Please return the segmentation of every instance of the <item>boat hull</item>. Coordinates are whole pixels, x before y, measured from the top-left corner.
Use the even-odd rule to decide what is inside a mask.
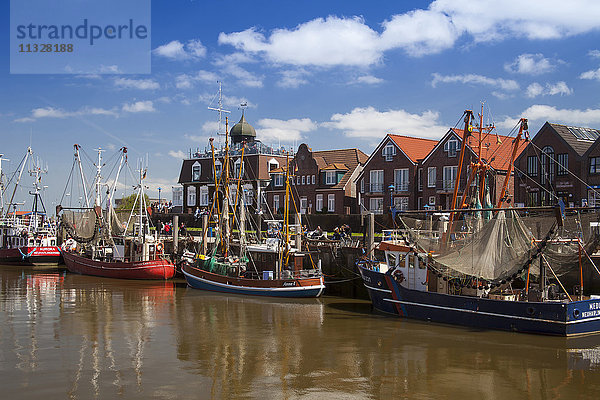
[[[160,259],[156,260],[137,262],[109,262],[99,261],[87,258],[74,253],[64,252],[63,257],[68,271],[74,273],[104,277],[126,279],[144,279],[163,280],[172,278],[175,274],[175,266],[169,261]]]
[[[259,296],[280,297],[295,298],[318,297],[322,294],[325,287],[323,281],[323,277],[311,278],[285,279],[266,280],[241,278],[224,276],[205,271],[195,267],[184,265],[182,271],[189,286],[196,289],[235,294]]]
[[[62,255],[59,247],[55,246],[40,246],[36,247],[30,246],[19,247],[21,248],[0,249],[0,264],[7,265],[12,265],[35,266],[42,267],[46,266],[50,267],[54,267],[58,265],[62,262]]]
[[[408,289],[398,284],[392,276],[360,266],[359,270],[372,301],[374,307],[380,311],[403,317],[442,323],[479,328],[563,336],[574,336],[600,333],[600,299],[583,300],[568,303],[560,302],[527,302],[500,300],[438,293]]]

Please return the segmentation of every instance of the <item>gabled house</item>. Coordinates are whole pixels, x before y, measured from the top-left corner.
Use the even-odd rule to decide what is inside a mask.
[[[370,211],[376,214],[382,214],[393,204],[397,210],[404,210],[422,208],[422,204],[418,200],[422,191],[422,174],[419,166],[422,159],[426,157],[438,142],[434,140],[391,134],[387,134],[368,158],[361,173],[357,176],[356,183],[358,193],[358,200],[360,211]]]
[[[290,165],[290,169],[293,199],[295,204],[291,204],[291,211],[296,209],[302,214],[326,213],[347,214],[356,213],[356,191],[353,179],[360,173],[363,164],[368,156],[358,149],[348,149],[317,151],[313,151],[305,144],[301,144]],[[271,183],[267,189],[267,201],[273,213],[280,213],[285,201],[285,164],[282,164],[282,168],[271,171],[272,178]]]
[[[538,132],[530,141],[524,151],[520,154],[515,163],[517,180],[516,195],[516,202],[522,205],[528,206],[555,205],[560,197],[567,206],[577,206],[587,204],[597,204],[598,195],[594,186],[600,188],[600,149],[598,145],[600,131],[595,129],[562,125],[546,122]]]
[[[450,209],[455,184],[458,174],[458,167],[463,134],[463,129],[451,128],[423,160],[421,166],[423,189],[418,203],[444,209]],[[460,196],[467,182],[471,168],[471,163],[478,162],[481,143],[481,159],[489,165],[486,175],[491,201],[494,205],[498,202],[501,189],[507,173],[513,148],[514,138],[502,135],[492,134],[483,135],[480,144],[479,133],[474,131],[467,139],[459,189]],[[507,196],[512,203],[514,179],[510,179],[507,191]],[[517,154],[521,153],[526,146],[526,142],[522,141],[517,150]]]

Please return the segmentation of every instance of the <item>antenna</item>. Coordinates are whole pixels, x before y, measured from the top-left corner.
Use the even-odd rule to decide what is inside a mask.
[[[218,108],[210,107],[209,105],[208,109],[210,110],[217,111],[218,113],[218,126],[217,135],[223,136],[224,134],[221,132],[223,120],[223,113],[230,113],[230,111],[223,109],[222,92],[222,83],[221,81],[217,81],[218,85],[219,85],[218,94]]]

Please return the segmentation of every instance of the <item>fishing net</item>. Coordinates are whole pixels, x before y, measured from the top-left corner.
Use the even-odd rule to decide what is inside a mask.
[[[89,243],[95,239],[99,230],[99,221],[94,210],[90,209],[90,210],[77,211],[71,210],[63,210],[61,217],[61,224],[65,229],[68,235],[80,243]]]

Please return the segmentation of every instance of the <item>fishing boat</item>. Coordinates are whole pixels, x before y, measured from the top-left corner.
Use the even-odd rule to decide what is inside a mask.
[[[319,297],[325,289],[322,272],[319,267],[304,269],[305,254],[292,248],[290,241],[293,234],[299,236],[301,232],[300,224],[290,224],[289,196],[291,175],[287,174],[285,211],[281,229],[271,235],[265,242],[257,244],[248,244],[246,237],[246,209],[242,183],[243,176],[242,172],[245,143],[241,144],[240,170],[230,176],[233,166],[230,158],[229,135],[226,118],[224,160],[219,160],[223,167],[221,172],[217,170],[213,140],[210,141],[213,158],[213,168],[215,180],[215,191],[211,215],[217,216],[218,224],[217,231],[218,237],[214,247],[209,253],[197,255],[192,263],[183,263],[182,271],[189,286],[198,289],[245,295],[280,297]],[[232,232],[234,226],[239,231],[236,251],[232,250]]]
[[[96,174],[94,185],[96,193],[93,207],[88,199],[81,161],[79,145],[75,145],[75,166],[72,170],[79,171],[82,180],[86,207],[69,207],[58,206],[57,210],[61,213],[61,225],[66,237],[62,247],[64,260],[68,270],[75,273],[113,278],[130,279],[171,279],[175,274],[175,267],[164,252],[164,245],[155,232],[151,235],[144,186],[147,170],[140,165],[139,172],[139,182],[136,186],[136,197],[126,224],[121,223],[113,207],[113,199],[120,173],[127,161],[127,148],[122,148],[116,175],[107,192],[106,207],[102,208],[101,190],[106,184],[102,183],[101,169],[103,164],[101,154],[102,150],[98,148],[98,160],[96,164]]]
[[[14,176],[16,180],[14,186],[11,197],[5,210],[4,203],[4,183],[2,171],[2,155],[0,155],[0,265],[16,265],[40,267],[55,267],[63,261],[57,242],[55,226],[48,218],[41,194],[41,175],[48,171],[42,168],[33,158],[33,150],[29,147]],[[33,179],[33,190],[29,192],[33,198],[31,211],[18,211],[15,196],[25,169],[29,166],[28,172]]]
[[[511,169],[522,134],[527,130],[527,119],[521,119],[518,134],[514,140],[509,169],[497,204],[481,207],[481,191],[486,189],[471,182],[485,182],[486,164],[480,159],[471,165],[471,172],[462,197],[457,196],[465,144],[475,127],[470,125],[471,111],[465,111],[465,126],[459,163],[451,209],[444,212],[437,230],[431,228],[434,212],[415,214],[408,212],[400,215],[400,229],[386,231],[379,247],[385,257],[383,262],[365,259],[356,262],[375,309],[395,316],[470,327],[562,336],[573,336],[600,333],[600,295],[583,295],[583,278],[573,291],[567,290],[560,277],[575,269],[582,278],[582,259],[588,259],[593,267],[600,273],[589,256],[600,244],[598,233],[589,224],[598,219],[594,209],[557,207],[517,208],[503,207]],[[521,213],[551,213],[544,226],[548,227],[540,237],[535,238]],[[578,219],[573,226],[569,226],[569,212]],[[429,230],[417,229],[429,225]],[[467,198],[470,192],[475,198]]]

